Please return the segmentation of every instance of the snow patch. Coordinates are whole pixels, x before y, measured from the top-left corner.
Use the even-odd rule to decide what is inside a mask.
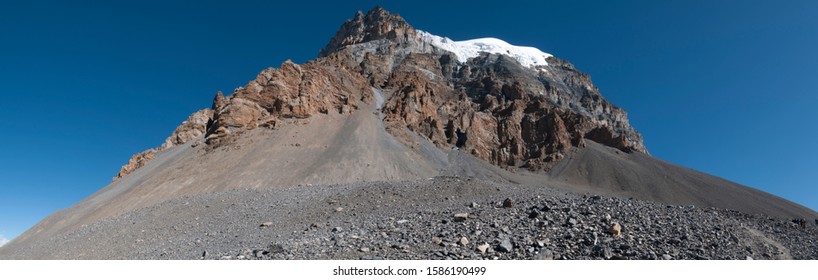
[[[449,51],[455,54],[458,61],[465,62],[469,59],[479,56],[482,52],[508,55],[516,60],[525,67],[542,66],[548,65],[546,59],[553,55],[541,51],[535,47],[518,46],[512,45],[500,39],[494,38],[483,38],[461,41],[454,41],[448,38],[435,35],[421,30],[417,30],[419,37],[424,41],[438,48]]]
[[[0,235],[0,236],[0,247],[1,247],[8,243],[9,242],[11,241],[9,240],[5,237],[6,236]]]

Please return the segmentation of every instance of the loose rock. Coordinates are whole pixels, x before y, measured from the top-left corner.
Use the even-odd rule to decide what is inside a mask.
[[[621,234],[622,227],[621,226],[619,223],[612,223],[609,229],[609,233],[615,236],[620,236]]]
[[[498,246],[497,250],[500,252],[510,252],[513,250],[513,246],[510,239],[506,238],[507,239],[503,239]]]
[[[477,250],[481,253],[486,253],[487,249],[491,248],[490,247],[490,245],[486,244],[482,244],[477,247]]]
[[[461,222],[466,220],[467,218],[468,220],[469,214],[467,213],[457,213],[453,215],[454,217],[454,221],[457,222]]]

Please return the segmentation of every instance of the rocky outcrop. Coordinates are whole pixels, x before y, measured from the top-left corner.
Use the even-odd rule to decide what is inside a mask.
[[[335,57],[313,61],[300,65],[287,61],[278,68],[270,68],[263,71],[244,87],[236,89],[233,94],[225,98],[219,93],[214,100],[213,109],[213,118],[207,128],[206,143],[214,148],[226,142],[238,133],[261,126],[274,128],[281,119],[299,119],[308,118],[316,114],[326,114],[333,112],[347,115],[356,110],[361,102],[372,103],[371,91],[363,76],[346,68],[341,57]]]
[[[160,151],[168,148],[186,143],[191,140],[195,139],[204,134],[208,123],[210,120],[213,114],[211,109],[202,109],[189,116],[189,118],[176,128],[172,134],[165,141],[159,148]]]
[[[202,109],[190,115],[186,121],[182,122],[164,142],[161,146],[147,150],[132,156],[126,165],[122,166],[120,170],[112,180],[115,181],[131,173],[137,169],[143,166],[149,161],[153,159],[156,153],[170,148],[176,146],[184,144],[199,137],[205,133],[208,123],[212,117],[212,109]]]
[[[394,42],[398,44],[411,42],[415,42],[417,37],[414,28],[410,25],[400,16],[396,14],[391,14],[378,5],[366,14],[358,11],[353,19],[347,20],[336,33],[325,48],[320,51],[320,56],[325,56],[342,49],[348,46],[385,39]]]
[[[149,149],[131,157],[126,165],[122,166],[120,170],[112,180],[115,181],[131,173],[141,167],[145,165],[148,161],[152,160],[157,152],[157,149]]]

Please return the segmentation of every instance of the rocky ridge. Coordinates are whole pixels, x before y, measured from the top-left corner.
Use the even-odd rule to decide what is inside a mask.
[[[210,109],[202,109],[189,116],[187,120],[180,124],[164,142],[161,146],[138,153],[131,158],[126,165],[122,166],[120,170],[112,180],[115,181],[131,173],[146,164],[155,157],[156,153],[163,151],[172,147],[184,144],[199,137],[204,134],[209,121],[211,120],[213,114]]]

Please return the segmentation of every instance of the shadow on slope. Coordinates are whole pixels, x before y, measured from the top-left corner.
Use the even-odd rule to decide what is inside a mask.
[[[558,186],[564,189],[648,200],[675,205],[691,205],[731,209],[753,214],[763,214],[780,218],[815,217],[818,213],[805,207],[771,194],[691,169],[675,165],[641,153],[627,154],[612,148],[589,141],[586,148],[580,149],[556,165],[549,173]]]

